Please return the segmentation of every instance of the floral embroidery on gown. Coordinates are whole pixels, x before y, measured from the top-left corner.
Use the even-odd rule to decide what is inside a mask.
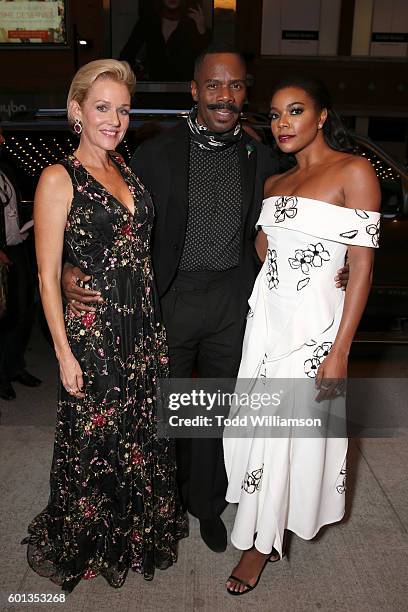
[[[164,570],[176,561],[178,540],[188,535],[188,526],[177,495],[174,441],[156,437],[156,400],[159,378],[168,376],[168,362],[165,332],[157,317],[158,299],[154,286],[150,252],[150,237],[154,213],[149,194],[120,156],[112,153],[111,157],[117,165],[133,196],[135,205],[134,215],[91,176],[73,155],[61,162],[72,179],[74,194],[65,232],[63,257],[93,277],[89,286],[102,292],[103,303],[97,305],[96,312],[73,318],[66,310],[65,320],[69,344],[83,371],[86,395],[84,399],[72,398],[59,383],[55,444],[50,479],[50,495],[48,505],[29,525],[29,536],[22,542],[28,544],[28,562],[37,573],[71,591],[79,581],[101,574],[112,587],[121,587],[130,568],[152,580],[156,566]]]

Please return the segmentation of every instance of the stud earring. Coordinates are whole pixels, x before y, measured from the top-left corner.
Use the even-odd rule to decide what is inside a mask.
[[[73,129],[76,134],[79,135],[82,133],[82,125],[79,119],[77,118],[76,117],[74,124]]]

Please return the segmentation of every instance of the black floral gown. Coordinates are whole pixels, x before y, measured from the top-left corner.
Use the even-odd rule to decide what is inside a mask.
[[[174,442],[156,436],[156,395],[159,378],[167,376],[168,362],[165,332],[156,315],[157,296],[154,287],[149,247],[153,216],[153,207],[149,194],[118,154],[111,154],[136,202],[134,216],[116,199],[72,156],[62,162],[72,179],[74,195],[66,227],[64,244],[65,258],[93,277],[89,287],[100,290],[104,301],[95,311],[76,318],[66,312],[65,320],[69,343],[83,371],[86,392],[84,400],[71,397],[60,384],[54,452],[50,478],[51,491],[48,505],[28,526],[28,562],[35,571],[71,591],[79,581],[102,574],[113,588],[123,586],[129,568],[152,580],[155,568],[165,569],[176,561],[178,540],[187,535],[187,524],[176,494]]]

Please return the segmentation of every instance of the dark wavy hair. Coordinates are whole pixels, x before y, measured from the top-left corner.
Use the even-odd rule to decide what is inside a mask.
[[[343,152],[353,153],[353,143],[336,111],[333,108],[330,94],[325,84],[320,80],[299,75],[292,75],[282,79],[275,84],[272,91],[271,98],[279,91],[285,88],[294,87],[301,89],[312,99],[318,112],[326,108],[327,112],[327,118],[323,126],[323,133],[326,144],[333,149]]]

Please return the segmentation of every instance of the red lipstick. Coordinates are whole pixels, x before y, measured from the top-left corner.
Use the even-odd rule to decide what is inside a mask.
[[[280,135],[278,138],[279,142],[282,143],[289,141],[292,138],[294,138],[294,135]]]

